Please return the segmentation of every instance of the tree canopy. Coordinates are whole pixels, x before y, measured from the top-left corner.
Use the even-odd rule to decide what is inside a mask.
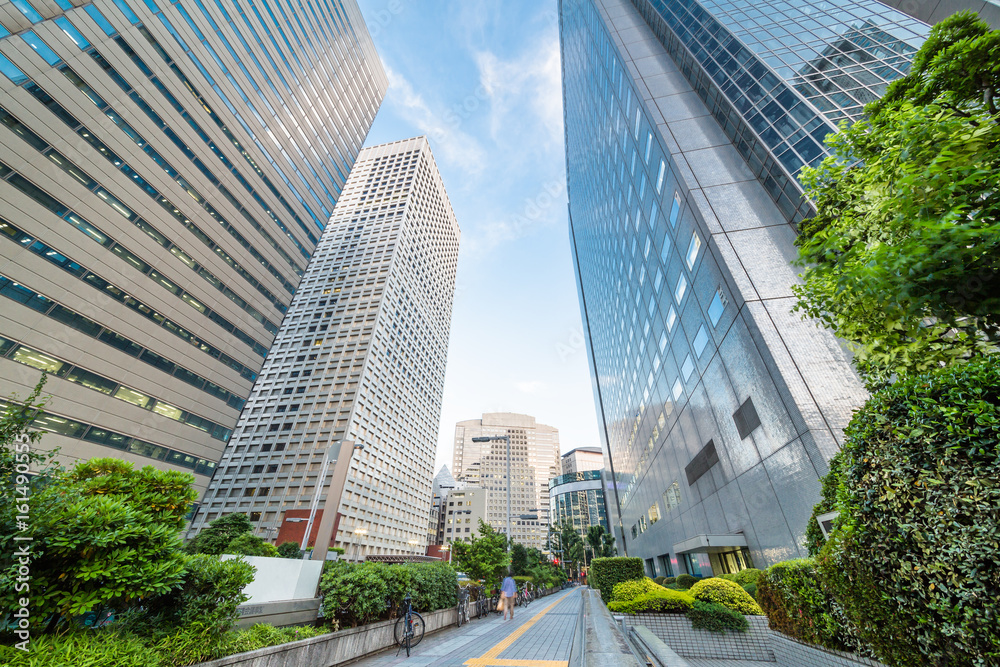
[[[495,581],[503,576],[510,561],[507,551],[507,543],[506,536],[495,531],[491,526],[480,519],[478,531],[478,537],[473,535],[470,542],[457,541],[452,544],[452,558],[457,568],[474,580]]]
[[[802,224],[797,242],[804,283],[795,287],[799,311],[817,319],[849,343],[858,369],[871,386],[880,386],[894,375],[924,371],[994,351],[1000,338],[1000,115],[996,111],[995,94],[1000,77],[1000,31],[993,31],[970,12],[962,12],[938,24],[916,56],[910,74],[890,85],[885,97],[865,108],[869,116],[826,139],[834,154],[815,168],[804,168],[801,177],[807,195],[815,202],[818,215]]]

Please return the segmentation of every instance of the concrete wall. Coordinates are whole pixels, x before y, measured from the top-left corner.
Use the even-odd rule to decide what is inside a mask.
[[[625,626],[644,626],[680,656],[686,658],[732,659],[771,662],[776,660],[770,645],[770,634],[767,618],[763,616],[746,616],[750,626],[746,633],[733,632],[719,633],[692,628],[691,622],[684,614],[638,614],[625,616]]]
[[[244,605],[258,605],[274,601],[313,600],[316,596],[323,565],[320,561],[309,561],[293,559],[262,557],[244,557],[246,561],[257,569],[254,581],[243,590],[251,597]],[[222,559],[238,558],[237,556],[225,555]]]

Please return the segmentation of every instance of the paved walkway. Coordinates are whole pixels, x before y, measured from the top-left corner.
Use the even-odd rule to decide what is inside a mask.
[[[390,665],[460,667],[568,667],[572,643],[581,605],[581,588],[574,588],[535,600],[527,607],[515,608],[513,621],[505,621],[498,615],[473,620],[460,628],[452,627],[427,636],[412,652],[409,660],[403,650],[398,652],[393,648],[354,663],[358,667],[382,667]]]

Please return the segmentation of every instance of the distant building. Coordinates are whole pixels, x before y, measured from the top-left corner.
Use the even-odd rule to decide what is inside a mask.
[[[441,511],[444,524],[444,537],[443,544],[449,544],[459,541],[469,542],[477,533],[480,520],[486,521],[488,512],[490,495],[489,491],[478,487],[467,486],[463,488],[452,489],[448,494]]]
[[[432,483],[432,494],[431,513],[428,534],[428,546],[444,544],[445,514],[444,510],[448,494],[454,489],[465,486],[464,483],[456,482],[449,469],[445,464],[435,477]]]
[[[487,523],[500,532],[507,532],[507,451],[505,442],[474,443],[472,439],[479,436],[510,435],[511,458],[511,536],[513,540],[528,547],[545,549],[549,519],[549,496],[548,481],[561,470],[558,429],[537,422],[533,416],[509,413],[486,413],[479,419],[458,422],[456,428],[453,470],[458,480],[490,491]],[[527,519],[523,516],[536,516],[538,519]]]
[[[284,537],[295,534],[285,525],[290,510],[308,511],[316,500],[319,511],[314,522],[327,527],[335,545],[346,548],[351,560],[386,554],[424,554],[428,537],[428,516],[451,319],[460,232],[426,137],[419,137],[363,149],[308,268],[214,478],[193,528],[196,532],[214,518],[232,512],[247,512],[263,536],[280,527]],[[296,520],[294,525],[300,540],[306,524]],[[363,446],[353,457],[351,443]],[[336,516],[322,516],[329,507]]]
[[[561,460],[561,470],[562,474],[584,471],[605,469],[602,451],[599,447],[581,447],[570,451],[562,455]]]

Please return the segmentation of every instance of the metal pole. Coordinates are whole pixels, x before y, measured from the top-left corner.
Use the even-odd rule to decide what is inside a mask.
[[[508,574],[512,573],[512,565],[510,561],[511,546],[512,540],[511,524],[512,502],[511,488],[512,484],[511,475],[511,451],[510,434],[503,436],[506,442],[507,454],[506,468],[507,472],[507,542],[508,564]]]
[[[301,547],[303,554],[303,558],[305,558],[311,530],[318,507],[318,503],[321,495],[329,464],[329,457],[330,447],[325,452],[319,475],[315,486],[313,498],[311,504],[309,518],[305,530]]]

